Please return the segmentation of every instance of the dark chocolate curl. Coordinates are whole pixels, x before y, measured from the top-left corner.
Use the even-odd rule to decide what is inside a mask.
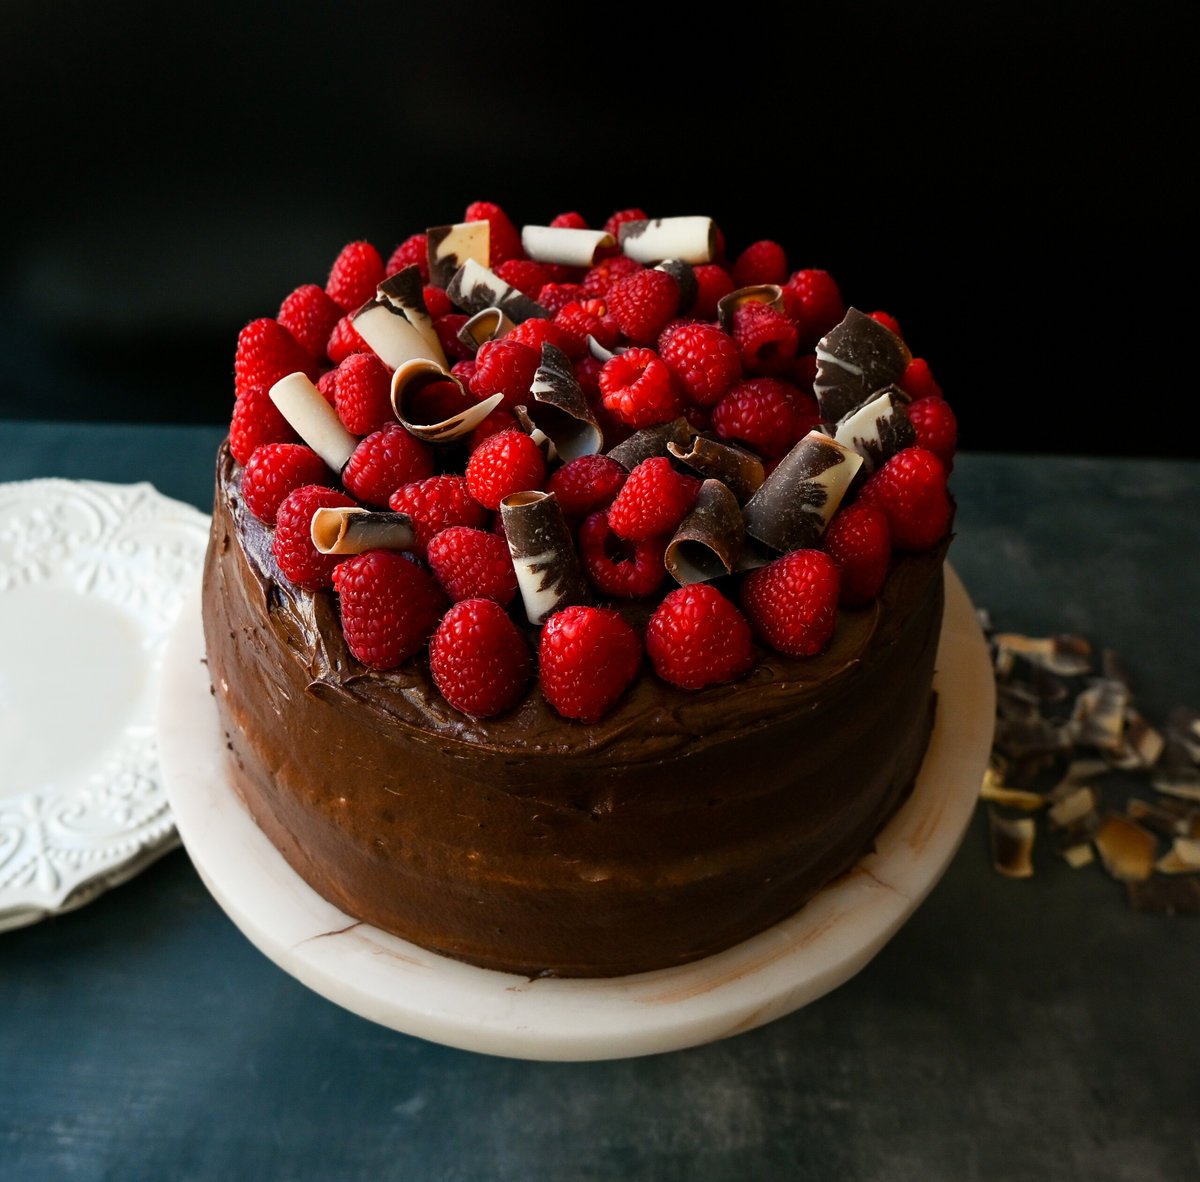
[[[583,455],[599,454],[603,447],[603,433],[576,378],[570,359],[558,348],[548,341],[542,345],[542,360],[531,386],[532,404],[526,409],[530,419],[552,442],[557,453],[565,462]]]
[[[691,440],[690,447],[682,447],[670,441],[666,446],[669,454],[705,476],[720,480],[733,494],[739,502],[746,502],[764,482],[765,472],[761,459],[747,450],[698,435]]]
[[[532,624],[539,625],[556,612],[568,606],[590,602],[591,593],[572,540],[572,536],[554,494],[535,491],[513,493],[502,500],[500,508],[503,525],[527,617]]]
[[[664,563],[668,571],[681,585],[712,580],[732,573],[738,567],[745,536],[741,511],[735,496],[719,479],[705,479],[693,509],[677,529],[665,551]]]
[[[626,440],[612,448],[607,454],[628,471],[632,471],[638,464],[649,458],[668,455],[668,444],[673,443],[685,448],[696,433],[685,417],[680,417],[674,420],[637,431]]]
[[[532,318],[546,319],[550,317],[549,311],[503,280],[491,270],[469,258],[455,273],[447,287],[447,294],[454,304],[469,313],[474,314],[491,307],[500,308],[515,325]]]
[[[678,314],[683,315],[690,311],[694,305],[699,292],[699,288],[694,269],[690,264],[679,259],[665,259],[654,268],[670,275],[676,280],[679,290]]]
[[[783,295],[782,286],[775,284],[761,284],[741,288],[727,294],[720,299],[717,306],[719,326],[726,332],[732,333],[734,314],[737,308],[747,303],[764,303],[777,310],[783,310]]]
[[[872,398],[875,392],[900,380],[912,356],[902,339],[877,321],[851,307],[842,321],[819,341],[816,347],[817,371],[814,386],[823,419],[828,422],[838,422]]]

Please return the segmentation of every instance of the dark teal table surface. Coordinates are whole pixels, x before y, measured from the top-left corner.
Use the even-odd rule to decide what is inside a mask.
[[[544,1064],[484,1057],[400,1035],[343,1011],[295,982],[253,948],[210,898],[181,850],[77,912],[0,935],[0,1178],[7,1182],[222,1180],[739,1179],[1171,1180],[1200,1178],[1200,919],[1133,913],[1119,886],[1094,866],[1074,873],[1046,852],[1035,878],[1014,883],[993,873],[981,813],[947,874],[915,915],[863,972],[821,1000],[769,1026],[717,1044],[655,1057],[588,1064]],[[1136,679],[1140,706],[1154,720],[1178,703],[1200,704],[1200,464],[966,454],[952,476],[959,507],[952,561],[973,597],[1002,627],[1037,635],[1072,630],[1120,653]],[[154,483],[162,492],[208,509],[218,429],[0,423],[0,480],[53,476]]]

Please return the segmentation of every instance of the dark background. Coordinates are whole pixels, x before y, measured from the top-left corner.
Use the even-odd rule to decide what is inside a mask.
[[[653,214],[711,213],[735,251],[759,236],[780,240],[792,265],[830,269],[851,304],[896,314],[915,352],[927,357],[959,416],[962,446],[976,449],[1199,456],[1190,371],[1194,310],[1167,293],[1194,287],[1183,260],[1193,223],[1183,217],[1183,163],[1196,145],[1195,103],[1184,57],[1194,35],[1184,5],[931,3],[769,9],[762,5],[656,14],[619,6],[423,6],[384,4],[165,7],[64,3],[7,9],[0,86],[6,121],[8,215],[0,275],[1,417],[223,422],[230,412],[235,334],[301,282],[322,281],[343,242],[367,237],[386,255],[408,233],[458,218],[471,199],[499,201],[519,224],[575,207],[595,221],[632,204]]]

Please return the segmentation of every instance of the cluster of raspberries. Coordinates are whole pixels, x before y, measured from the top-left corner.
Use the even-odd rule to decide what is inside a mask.
[[[833,633],[838,607],[862,605],[880,593],[893,551],[926,549],[945,536],[951,513],[946,484],[956,442],[955,419],[923,359],[913,359],[901,382],[918,441],[883,465],[833,517],[818,549],[795,550],[748,574],[665,590],[665,546],[694,503],[701,481],[666,456],[645,460],[630,472],[604,454],[554,464],[521,425],[513,410],[527,402],[544,341],[566,353],[611,448],[636,430],[685,416],[695,430],[753,451],[770,468],[821,420],[813,389],[816,342],[846,314],[839,288],[827,271],[790,269],[782,246],[756,241],[730,261],[719,233],[717,258],[694,268],[697,293],[685,310],[676,278],[609,249],[590,270],[543,264],[524,257],[518,228],[497,205],[477,201],[462,220],[490,222],[490,265],[496,274],[550,311],[471,352],[457,336],[467,318],[429,278],[425,234],[408,237],[386,261],[369,242],[351,242],[339,253],[324,286],[304,284],[285,298],[276,317],[253,320],[239,334],[229,446],[241,466],[245,505],[274,532],[273,551],[283,575],[299,588],[335,590],[347,645],[371,669],[393,669],[427,648],[432,679],[451,706],[477,719],[499,714],[520,702],[535,668],[545,700],[563,717],[594,723],[612,708],[638,675],[645,653],[659,678],[688,691],[741,678],[756,664],[756,641],[795,657],[819,652]],[[387,276],[415,263],[425,280],[424,301],[461,387],[478,401],[499,393],[504,399],[470,435],[448,447],[431,447],[397,423],[390,402],[390,372],[357,334],[351,318]],[[580,560],[602,606],[571,606],[549,617],[532,641],[497,509],[505,495],[530,488],[553,493],[575,533]],[[267,395],[275,381],[298,370],[308,375],[360,443],[341,473],[333,473],[296,435]],[[376,550],[346,558],[318,553],[309,528],[318,507],[357,505],[403,512],[412,520],[415,552]],[[783,308],[750,302],[737,309],[727,332],[716,323],[719,298],[755,283],[783,286]],[[449,415],[462,408],[462,390],[448,382],[429,387]],[[607,232],[646,214],[626,209],[607,219]],[[550,224],[585,229],[581,215],[567,212]],[[602,362],[588,348],[589,335],[616,355]],[[643,628],[646,611],[622,610],[637,600],[653,608]],[[899,334],[895,319],[879,311],[873,316]]]

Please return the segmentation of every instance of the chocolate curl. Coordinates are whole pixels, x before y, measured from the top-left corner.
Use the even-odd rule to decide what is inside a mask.
[[[486,268],[490,265],[490,223],[484,220],[440,226],[426,229],[429,271],[431,284],[446,288],[455,274],[470,259]]]
[[[697,471],[703,476],[719,480],[730,490],[739,502],[746,502],[764,482],[765,470],[760,458],[746,450],[698,435],[691,440],[689,447],[683,447],[673,442],[668,442],[667,449],[670,455]]]
[[[409,265],[378,285],[376,298],[363,305],[352,317],[354,327],[383,363],[393,370],[414,358],[428,358],[445,367],[446,357],[424,302],[420,272],[416,265]]]
[[[915,444],[917,440],[916,432],[905,410],[908,398],[897,386],[888,386],[872,399],[837,423],[834,436],[837,442],[858,453],[863,459],[863,474],[869,474],[897,452]]]
[[[606,362],[623,350],[621,348],[614,350],[608,348],[600,343],[592,334],[588,334],[586,340],[589,352],[594,358],[602,362]]]
[[[532,624],[539,625],[555,612],[571,605],[589,603],[591,594],[574,547],[571,534],[554,494],[535,491],[524,491],[512,494],[501,501],[501,516],[527,617]]]
[[[335,411],[304,373],[296,372],[282,378],[270,387],[269,396],[286,421],[334,472],[340,472],[360,441],[346,430]]]
[[[814,386],[823,419],[828,422],[838,422],[869,400],[875,392],[900,381],[912,356],[903,340],[877,321],[851,307],[842,321],[819,341],[816,347],[817,371]]]
[[[516,405],[512,412],[518,423],[519,428],[530,437],[542,452],[547,464],[556,460],[558,455],[554,444],[547,434],[537,426],[524,405]]]
[[[565,462],[583,455],[597,454],[603,449],[603,434],[574,373],[573,366],[564,352],[549,342],[542,344],[542,360],[531,385],[532,405],[527,408],[528,415],[551,441],[556,452]]]
[[[599,249],[616,245],[612,235],[603,230],[528,225],[522,228],[521,235],[523,248],[531,259],[543,263],[582,267],[593,267],[596,253]]]
[[[313,516],[310,531],[313,545],[321,554],[352,555],[376,549],[408,551],[414,549],[415,537],[410,518],[405,514],[393,512],[373,512],[357,507],[324,507],[317,509]]]
[[[449,442],[469,433],[503,401],[503,394],[498,393],[447,418],[434,423],[421,423],[413,419],[415,396],[425,387],[435,382],[446,381],[453,383],[469,398],[460,380],[435,362],[424,358],[416,358],[399,367],[391,377],[391,404],[398,420],[412,434],[425,442],[436,443]]]
[[[682,585],[712,580],[732,573],[737,568],[745,536],[741,510],[734,495],[720,480],[706,479],[702,485],[693,509],[680,525],[666,548],[664,562],[669,573]]]
[[[490,307],[501,308],[516,325],[530,318],[550,318],[549,311],[503,280],[493,272],[473,259],[468,260],[455,272],[446,289],[449,297],[457,306],[470,313],[476,313]]]
[[[743,510],[747,533],[777,551],[784,552],[814,546],[819,540],[863,461],[860,455],[814,429],[789,451],[746,505]]]
[[[669,422],[641,429],[606,453],[628,471],[632,471],[637,465],[646,459],[668,455],[668,445],[672,442],[682,447],[689,444],[696,432],[683,416]]]
[[[471,316],[461,327],[457,334],[458,339],[469,349],[476,350],[484,343],[504,336],[515,327],[511,319],[499,307],[489,307]]]
[[[632,221],[619,226],[619,240],[622,252],[629,257],[646,264],[657,263],[666,259],[678,259],[693,265],[711,262],[715,254],[716,242],[715,227],[712,218],[699,216],[686,216]]]
[[[761,284],[741,288],[727,294],[718,301],[717,309],[719,326],[728,333],[732,333],[735,310],[748,303],[763,303],[777,310],[783,311],[783,291],[781,286],[776,284]]]
[[[691,310],[699,293],[699,288],[694,269],[689,263],[677,258],[662,260],[654,269],[667,273],[676,280],[679,290],[679,298],[678,313],[682,315]]]

